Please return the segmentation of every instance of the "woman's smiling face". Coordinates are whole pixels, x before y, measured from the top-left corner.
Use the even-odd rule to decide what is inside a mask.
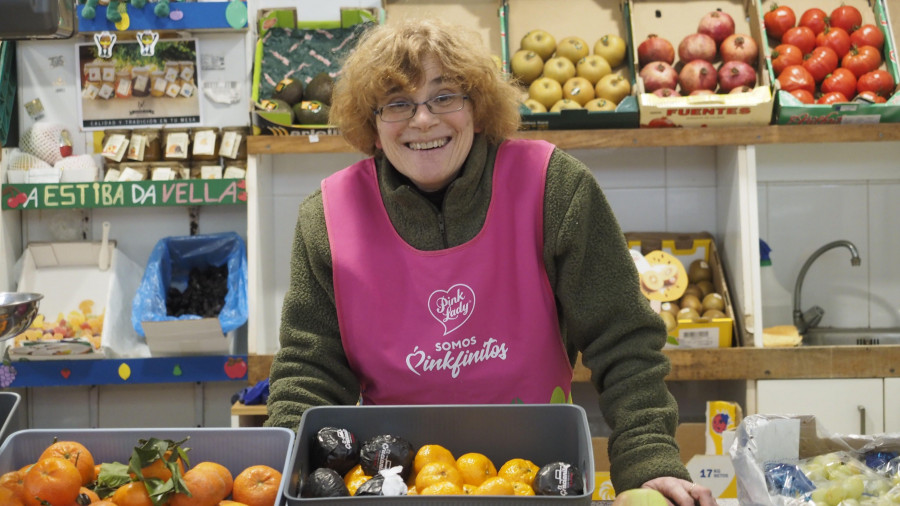
[[[432,114],[424,104],[417,107],[414,116],[408,120],[393,122],[384,122],[379,115],[376,120],[378,136],[376,147],[382,150],[390,162],[399,172],[407,177],[421,190],[431,192],[442,189],[456,177],[468,155],[473,143],[474,133],[481,130],[475,127],[470,101],[466,100],[459,111],[441,114]],[[431,57],[425,61],[423,82],[418,83],[415,91],[401,90],[386,96],[380,106],[402,101],[420,103],[440,95],[462,93],[458,87],[445,84],[442,78],[442,68],[435,58]]]

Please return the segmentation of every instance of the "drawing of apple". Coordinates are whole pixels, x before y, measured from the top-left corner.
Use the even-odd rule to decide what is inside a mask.
[[[229,357],[224,367],[225,372],[228,377],[232,379],[238,379],[244,377],[247,372],[247,364],[242,357]]]

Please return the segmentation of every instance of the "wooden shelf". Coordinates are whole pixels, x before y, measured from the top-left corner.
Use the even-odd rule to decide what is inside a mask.
[[[669,128],[661,129],[639,128],[633,129],[520,131],[515,135],[519,138],[544,139],[563,149],[581,149],[641,147],[748,145],[791,143],[879,142],[886,141],[900,141],[900,123],[841,125],[785,125],[709,128]],[[290,154],[355,152],[339,135],[323,135],[313,136],[251,136],[248,140],[248,154]]]

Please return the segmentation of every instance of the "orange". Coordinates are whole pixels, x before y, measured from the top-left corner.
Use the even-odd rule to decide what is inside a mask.
[[[154,506],[146,487],[142,482],[130,482],[117,488],[113,494],[109,499],[118,506]]]
[[[477,487],[473,485],[466,483],[465,482],[462,488],[465,495],[473,495],[475,490]]]
[[[459,457],[456,462],[456,466],[462,475],[464,482],[475,486],[479,485],[489,477],[497,476],[497,471],[494,465],[489,458],[482,454],[481,453],[467,453]]]
[[[106,499],[108,500],[102,500],[98,502],[93,503],[92,502],[90,506],[117,506],[115,503],[110,500]]]
[[[183,475],[184,482],[191,494],[190,496],[182,493],[178,493],[171,496],[170,502],[170,506],[215,506],[227,496],[225,489],[226,485],[218,473],[210,468],[192,468]]]
[[[372,478],[371,476],[363,475],[357,475],[352,477],[349,481],[345,479],[345,485],[346,485],[351,496],[355,495],[358,488],[367,481]],[[410,487],[414,489],[414,486]]]
[[[24,480],[25,472],[21,470],[16,470],[0,475],[0,487],[4,487],[12,491],[19,500],[25,502]]]
[[[100,501],[99,496],[92,490],[82,486],[79,491],[79,495],[76,501],[76,505],[88,504],[92,504]]]
[[[15,492],[4,486],[0,486],[0,504],[7,506],[24,506],[24,505],[20,498],[16,494]]]
[[[476,487],[472,494],[473,495],[514,495],[514,489],[511,481],[498,476],[494,476],[486,479],[482,484]]]
[[[418,495],[418,492],[413,483],[412,485],[408,485],[407,494],[408,495]]]
[[[462,476],[454,465],[446,462],[439,461],[426,464],[416,476],[415,482],[416,488],[421,495],[423,490],[434,484],[442,482],[448,482],[452,483],[461,489],[464,483]]]
[[[275,469],[265,465],[255,465],[246,468],[235,477],[232,495],[235,501],[242,502],[250,506],[273,506],[281,486],[282,474]]]
[[[534,463],[529,460],[518,458],[514,458],[503,464],[498,472],[498,476],[503,477],[511,481],[518,481],[527,484],[531,486],[539,469]]]
[[[343,477],[345,484],[349,484],[349,482],[354,480],[360,476],[365,476],[365,472],[362,469],[361,465],[358,464],[349,471]]]
[[[171,455],[171,451],[166,451],[165,456],[166,460],[158,459],[152,462],[148,465],[142,468],[141,473],[145,479],[148,478],[154,478],[159,479],[165,482],[171,479],[172,473],[167,466],[167,461]],[[177,462],[183,476],[185,469],[183,461],[179,458]]]
[[[521,482],[512,481],[511,483],[514,491],[514,495],[521,496],[532,496],[536,495],[532,486]]]
[[[233,483],[233,477],[231,472],[224,466],[218,463],[209,461],[205,461],[199,463],[194,466],[195,469],[201,469],[208,468],[217,473],[224,482],[226,491],[225,494],[226,497],[232,493]]]
[[[418,474],[427,463],[442,461],[456,465],[456,461],[451,452],[442,446],[435,444],[428,444],[419,448],[414,458],[413,467],[413,474]]]
[[[45,449],[38,459],[39,460],[50,457],[59,457],[68,460],[74,464],[78,470],[81,476],[81,484],[84,485],[91,483],[95,478],[95,463],[92,454],[83,444],[73,441],[56,441]]]
[[[229,500],[224,500],[220,502],[219,502],[217,506],[248,506],[243,503],[238,502]]]
[[[464,495],[462,488],[454,483],[445,481],[435,483],[418,492],[419,495]]]
[[[42,501],[54,505],[68,505],[75,501],[79,493],[82,477],[75,465],[69,460],[58,457],[48,457],[40,460],[31,467],[26,474],[24,479],[25,503],[29,506],[42,506]]]

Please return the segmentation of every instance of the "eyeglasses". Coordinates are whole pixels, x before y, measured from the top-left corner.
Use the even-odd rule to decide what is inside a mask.
[[[411,119],[417,112],[418,106],[425,105],[431,114],[444,114],[458,111],[463,108],[465,100],[469,99],[469,96],[464,94],[442,94],[420,103],[402,101],[388,104],[379,108],[374,111],[375,114],[380,116],[383,122],[397,122]]]

